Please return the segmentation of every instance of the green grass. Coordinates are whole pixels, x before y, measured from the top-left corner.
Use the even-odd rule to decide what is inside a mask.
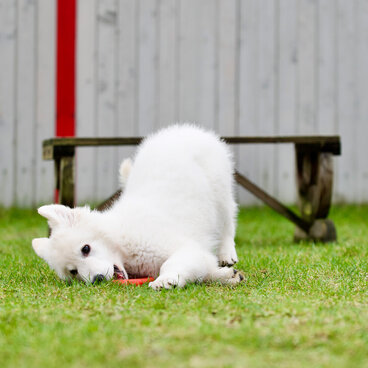
[[[33,237],[45,236],[47,230],[45,221],[32,210],[0,210],[0,367],[7,367],[261,367],[368,367],[368,257],[368,207],[343,206],[334,208],[331,215],[338,228],[339,244],[292,244],[293,226],[264,207],[241,210],[237,235],[239,268],[245,271],[248,283],[233,288],[216,285],[190,285],[183,289],[155,292],[146,287],[123,287],[108,282],[94,287],[76,283],[68,285],[60,281],[33,252],[30,244]]]

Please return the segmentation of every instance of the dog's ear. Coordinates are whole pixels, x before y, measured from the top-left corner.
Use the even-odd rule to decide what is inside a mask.
[[[47,263],[49,259],[50,247],[50,243],[49,245],[50,240],[47,238],[36,238],[32,240],[32,246],[37,255],[43,259],[44,259]]]
[[[46,205],[39,208],[38,211],[39,214],[47,219],[50,227],[53,228],[59,225],[70,226],[75,222],[75,217],[72,209],[63,205],[55,204],[51,205]]]

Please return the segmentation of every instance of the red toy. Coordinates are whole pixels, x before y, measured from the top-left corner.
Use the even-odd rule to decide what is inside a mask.
[[[112,281],[123,285],[130,285],[141,286],[146,283],[150,282],[154,280],[154,278],[150,277],[146,277],[148,278],[132,279],[125,279],[119,278]]]

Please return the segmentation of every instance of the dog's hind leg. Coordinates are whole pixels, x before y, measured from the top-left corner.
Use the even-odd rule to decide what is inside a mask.
[[[223,218],[223,222],[224,224],[221,239],[217,253],[218,261],[219,266],[231,266],[238,262],[238,259],[235,247],[235,243],[234,239],[235,235],[235,224],[236,204],[233,199],[231,193],[228,192],[227,199],[223,199],[221,211]]]
[[[183,287],[187,282],[204,281],[217,281],[221,283],[234,285],[244,280],[244,277],[242,273],[232,268],[226,267],[218,267],[218,260],[212,253],[194,248],[186,248],[174,253],[161,267],[159,277],[148,285],[155,290],[159,290],[163,288],[168,289],[175,287]]]
[[[183,287],[188,282],[202,281],[209,278],[215,271],[218,267],[218,262],[216,257],[210,252],[198,249],[200,247],[186,247],[176,252],[171,256],[162,264],[159,277],[148,285],[155,290],[159,290],[163,288],[168,289],[175,287]]]
[[[240,271],[237,270],[232,267],[217,267],[212,273],[208,275],[205,281],[216,281],[221,283],[224,284],[234,285],[239,283],[245,280],[244,274]]]

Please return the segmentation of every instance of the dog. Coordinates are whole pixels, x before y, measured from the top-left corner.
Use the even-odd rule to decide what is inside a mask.
[[[237,211],[237,206],[234,199],[233,158],[228,146],[215,134],[193,125],[173,125],[147,137],[138,148],[134,160],[126,159],[120,166],[120,181],[123,191],[119,199],[106,210],[101,212],[85,207],[70,208],[59,204],[46,205],[39,208],[38,213],[47,219],[51,232],[50,237],[33,239],[32,246],[37,255],[46,261],[61,279],[70,280],[75,279],[90,283],[111,279],[115,276],[130,278],[151,276],[157,278],[148,285],[155,290],[182,287],[190,282],[202,282],[215,281],[233,285],[243,281],[243,275],[232,267],[238,260],[234,241]]]

